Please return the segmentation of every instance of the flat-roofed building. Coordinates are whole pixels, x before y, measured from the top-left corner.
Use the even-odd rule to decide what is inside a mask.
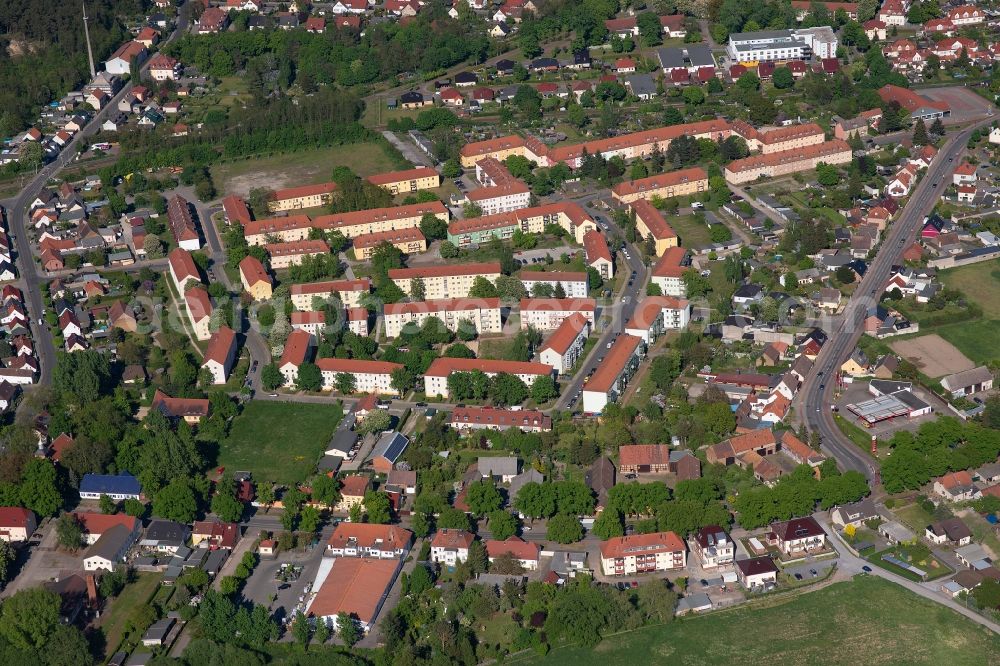
[[[543,363],[481,359],[463,359],[442,357],[434,360],[424,375],[426,397],[449,397],[447,379],[452,373],[479,371],[491,377],[501,373],[510,374],[522,380],[529,388],[539,376],[553,376],[554,368]]]
[[[596,300],[591,298],[525,298],[520,300],[519,306],[520,320],[520,328],[524,329],[530,326],[543,331],[557,329],[563,321],[574,314],[580,314],[584,316],[592,327],[595,321]]]
[[[354,376],[355,388],[355,393],[368,393],[384,395],[399,395],[397,389],[392,386],[391,376],[394,371],[404,368],[402,364],[381,361],[354,359],[322,358],[315,361],[321,372],[323,381],[322,386],[324,390],[331,390],[335,387],[338,374],[348,374]]]
[[[427,247],[426,238],[418,227],[372,233],[355,237],[352,242],[355,258],[360,261],[370,259],[377,247],[383,243],[387,243],[395,247],[405,254],[415,254],[426,251]]]
[[[600,414],[608,403],[617,401],[637,369],[641,360],[645,353],[645,344],[640,337],[624,334],[617,338],[592,377],[583,387],[583,404],[584,412],[590,414]]]
[[[386,173],[369,176],[366,180],[371,183],[387,189],[390,193],[395,194],[412,192],[440,187],[441,177],[432,167],[420,167],[413,169]]]
[[[656,256],[661,256],[670,248],[678,246],[678,238],[676,233],[666,220],[662,213],[648,201],[644,199],[637,199],[631,205],[631,209],[635,212],[636,220],[636,230],[644,240],[652,238]]]
[[[425,298],[429,300],[456,298],[466,298],[477,277],[482,277],[494,285],[501,274],[499,262],[432,266],[416,268],[390,269],[387,276],[407,295],[411,295],[412,280],[422,280]]]
[[[640,199],[649,199],[656,197],[666,199],[678,196],[687,196],[708,190],[708,175],[701,167],[692,167],[639,179],[622,182],[612,188],[612,195],[614,199],[626,205]]]
[[[290,297],[295,308],[299,310],[313,310],[313,299],[318,298],[323,299],[338,298],[346,308],[353,308],[361,306],[362,299],[371,292],[371,280],[365,277],[353,280],[341,280],[325,281],[292,285],[290,289]]]
[[[583,314],[575,313],[563,320],[559,326],[548,339],[544,342],[539,351],[539,361],[553,367],[561,374],[569,374],[581,356],[591,329],[591,323]]]
[[[327,182],[318,184],[293,187],[274,191],[268,200],[268,209],[272,212],[277,212],[325,206],[332,203],[334,193],[338,188],[335,182]]]
[[[464,321],[480,334],[502,333],[500,298],[456,298],[403,303],[385,304],[384,309],[385,335],[389,338],[397,338],[409,323],[419,328],[428,317],[436,317],[442,321],[448,330],[457,331]]]

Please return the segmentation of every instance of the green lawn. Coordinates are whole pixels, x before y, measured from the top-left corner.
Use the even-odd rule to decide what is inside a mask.
[[[979,666],[989,662],[1000,650],[1000,638],[949,609],[918,596],[894,584],[875,577],[861,577],[851,582],[834,584],[819,591],[804,593],[789,599],[766,599],[760,604],[679,620],[667,625],[642,629],[608,638],[592,650],[577,647],[556,649],[544,657],[533,656],[516,663],[543,663],[547,666],[603,666],[607,664],[658,664],[685,665],[755,663],[808,665],[877,664],[940,664]]]
[[[871,448],[871,434],[839,414],[835,414],[834,419],[842,433],[846,436],[864,451],[870,454]]]
[[[941,271],[938,276],[946,286],[963,292],[982,307],[986,318],[1000,318],[1000,259]]]
[[[321,404],[251,401],[233,423],[229,436],[220,446],[218,464],[232,471],[253,471],[255,478],[282,483],[293,483],[303,480],[312,473],[316,461],[323,452],[343,414],[339,404]]]
[[[250,158],[213,165],[211,169],[213,179],[220,192],[246,194],[253,188],[262,187],[273,189],[328,181],[335,166],[348,166],[361,177],[397,169],[394,159],[379,145],[374,143],[362,143],[309,150],[258,158]]]
[[[922,534],[925,528],[934,521],[933,517],[917,503],[913,503],[902,507],[895,507],[892,511],[898,518],[916,533]]]
[[[109,608],[103,614],[100,620],[99,626],[104,635],[107,655],[113,654],[123,639],[125,627],[131,617],[139,607],[146,603],[153,595],[154,591],[161,581],[161,575],[150,573],[139,573],[135,582],[125,587],[121,594],[112,601]]]
[[[955,323],[928,329],[928,332],[933,332],[938,334],[953,345],[974,362],[984,364],[991,360],[1000,359],[1000,350],[996,343],[1000,336],[1000,319],[984,319],[974,321]],[[986,301],[977,299],[980,304],[986,309]]]
[[[709,235],[709,230],[707,225],[694,219],[693,215],[685,215],[681,216],[669,216],[668,222],[677,234],[681,245],[684,247],[695,247],[708,245],[712,242]]]
[[[928,546],[921,541],[910,545],[899,544],[893,547],[868,555],[866,559],[873,564],[908,579],[918,582],[925,580],[929,581],[941,578],[951,574],[952,570],[932,554]],[[914,572],[882,559],[883,555],[888,555],[920,569],[927,574],[923,578]]]

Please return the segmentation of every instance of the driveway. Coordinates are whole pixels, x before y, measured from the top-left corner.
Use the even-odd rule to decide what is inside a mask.
[[[393,132],[387,130],[382,132],[383,137],[387,139],[405,158],[416,166],[435,166],[435,161],[419,148],[415,144],[407,135],[405,139]]]

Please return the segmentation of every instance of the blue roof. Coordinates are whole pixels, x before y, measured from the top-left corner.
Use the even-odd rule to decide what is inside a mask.
[[[118,475],[85,474],[80,484],[80,493],[86,493],[133,495],[141,495],[141,486],[138,480],[128,472],[123,472]]]
[[[383,457],[394,463],[407,447],[409,441],[407,437],[398,432],[385,433],[381,436],[374,449],[373,454],[373,458]]]

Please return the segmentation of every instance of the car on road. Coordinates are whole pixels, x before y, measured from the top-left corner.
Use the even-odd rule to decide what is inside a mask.
[[[40,326],[44,326],[44,322],[42,318],[39,318],[38,321],[38,325]]]
[[[272,398],[277,398],[279,394],[275,393],[269,393],[268,396]]]
[[[825,384],[820,384],[820,390],[824,390],[825,388]]]
[[[810,569],[810,574],[814,577],[818,576],[818,573],[816,569]]]
[[[700,582],[701,586],[704,587],[708,587],[709,585],[706,579],[701,579]]]
[[[613,342],[608,342],[606,347],[607,349],[611,349]]]
[[[862,566],[862,571],[866,573],[872,573],[872,568],[867,565],[863,565],[865,566]]]
[[[795,580],[801,581],[803,578],[801,573],[795,573],[794,576]]]
[[[630,296],[623,296],[622,301],[622,303],[628,304],[630,302],[631,298]]]

